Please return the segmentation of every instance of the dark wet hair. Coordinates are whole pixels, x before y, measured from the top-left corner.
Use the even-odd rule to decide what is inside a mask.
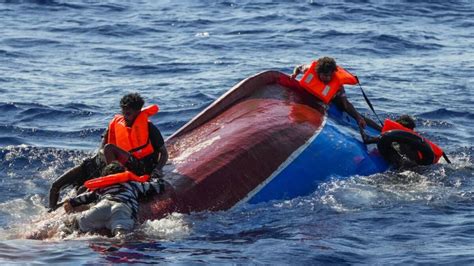
[[[397,122],[405,127],[413,130],[415,127],[416,126],[415,123],[414,119],[408,115],[402,115],[395,121]]]
[[[119,162],[115,161],[112,162],[103,168],[101,175],[104,176],[110,175],[123,172],[125,171],[125,167],[120,164]]]
[[[336,62],[333,58],[329,57],[323,57],[319,59],[318,60],[317,68],[316,70],[318,74],[329,74],[335,72],[337,67]]]
[[[131,94],[124,95],[120,101],[120,106],[122,109],[126,108],[130,108],[134,110],[141,110],[144,104],[144,99],[137,93],[129,93]]]

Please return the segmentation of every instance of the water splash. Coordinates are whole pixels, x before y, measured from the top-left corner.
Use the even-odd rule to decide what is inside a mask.
[[[181,239],[189,235],[192,229],[189,221],[187,221],[186,215],[181,214],[177,213],[173,213],[162,219],[158,220],[148,220],[143,224],[141,225],[140,230],[144,232],[147,237],[151,238],[166,239],[166,240]]]

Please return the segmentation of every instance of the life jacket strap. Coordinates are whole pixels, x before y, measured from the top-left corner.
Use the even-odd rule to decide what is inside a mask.
[[[129,149],[129,153],[133,153],[140,150],[145,148],[150,142],[150,138],[148,136],[147,142],[145,144],[138,147],[134,148],[130,150]]]

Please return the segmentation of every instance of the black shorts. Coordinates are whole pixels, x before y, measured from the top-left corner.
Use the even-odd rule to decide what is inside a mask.
[[[103,169],[105,168],[106,164],[103,154],[99,153],[98,153],[92,157],[86,159],[81,163],[81,167],[82,171],[81,180],[78,180],[79,185],[81,185],[86,181],[93,178],[100,177]]]
[[[75,182],[78,186],[82,185],[86,181],[98,177],[102,176],[102,172],[106,165],[105,158],[102,153],[98,153],[92,157],[85,159],[81,164],[82,174],[80,179]],[[155,164],[156,160],[156,156],[151,155],[146,157],[139,160],[132,156],[130,158],[124,166],[129,170],[140,176],[145,174],[149,174],[153,171]]]
[[[151,174],[154,168],[156,160],[154,156],[148,156],[144,158],[140,159],[136,159],[134,156],[130,156],[130,158],[129,159],[125,165],[126,168],[134,173],[139,176],[147,174]]]

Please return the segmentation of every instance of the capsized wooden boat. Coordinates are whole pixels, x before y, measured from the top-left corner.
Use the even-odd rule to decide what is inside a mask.
[[[361,142],[356,123],[350,116],[342,112],[332,105],[328,107],[300,88],[297,82],[289,78],[286,74],[275,71],[266,71],[241,81],[166,140],[166,144],[169,152],[169,164],[165,166],[166,191],[141,205],[139,214],[140,220],[159,219],[172,212],[188,213],[208,210],[213,211],[229,209],[243,202],[254,203],[283,199],[288,199],[313,193],[320,183],[331,177],[346,177],[356,175],[368,175],[386,170],[388,166],[375,149],[369,149]],[[369,129],[369,133],[378,134],[375,129]]]

